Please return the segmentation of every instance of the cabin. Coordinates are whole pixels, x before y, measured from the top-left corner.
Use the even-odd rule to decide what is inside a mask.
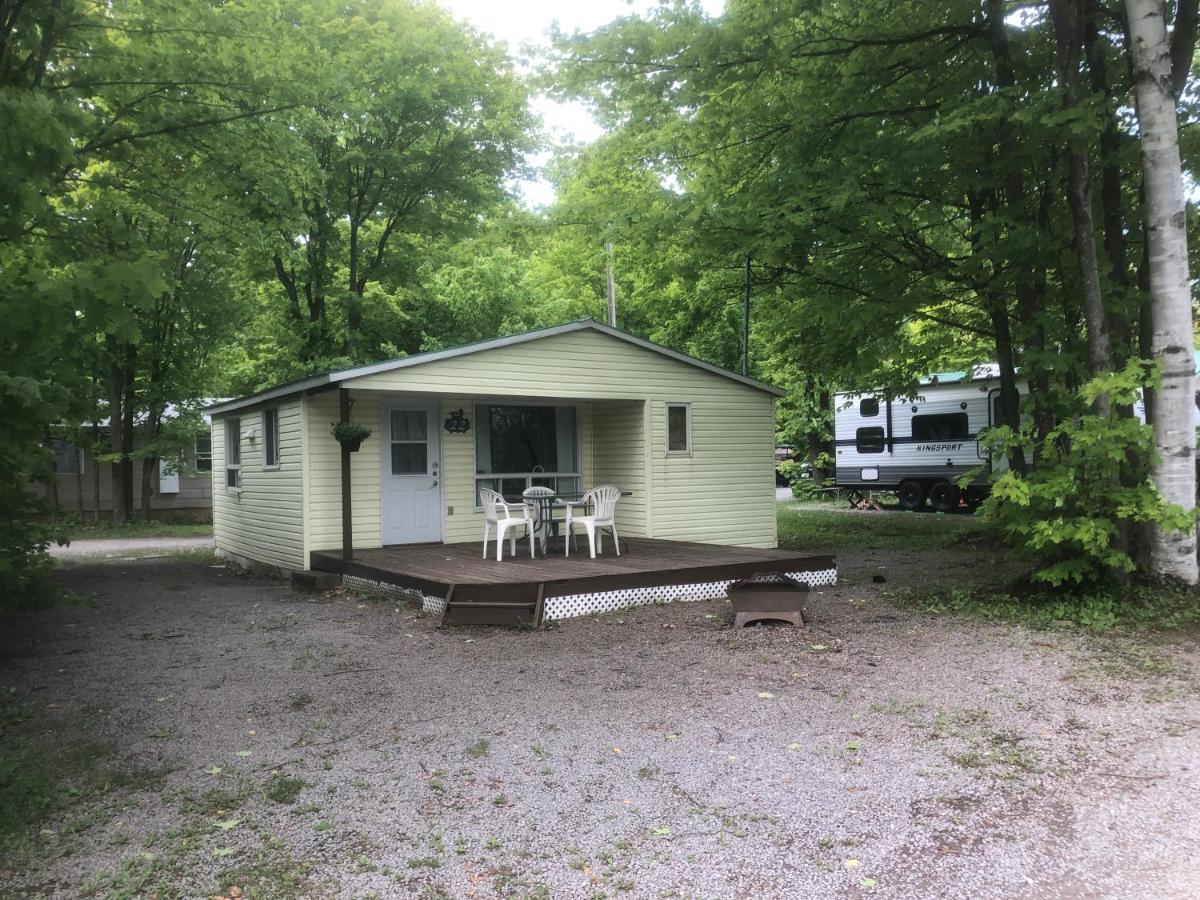
[[[91,437],[92,447],[81,446],[62,436],[50,438],[49,445],[52,456],[52,472],[48,479],[31,480],[26,488],[31,494],[44,500],[60,514],[74,515],[81,521],[100,521],[113,512],[113,464],[102,458],[109,453],[109,427],[106,419],[94,425],[78,429]],[[150,515],[153,520],[203,523],[211,520],[213,477],[211,435],[205,415],[205,424],[185,446],[180,445],[170,459],[156,459],[151,476]],[[133,512],[142,510],[142,460],[134,459]],[[139,420],[133,445],[135,453],[146,446]],[[163,411],[163,421],[174,419],[178,413],[172,404]]]
[[[213,516],[216,548],[229,558],[290,573],[316,571],[420,598],[424,606],[453,621],[493,621],[502,609],[525,624],[656,600],[722,596],[727,585],[758,571],[786,572],[827,583],[836,575],[832,560],[777,551],[774,457],[774,388],[590,319],[531,332],[313,376],[207,408],[213,422]],[[623,493],[614,513],[622,544],[590,559],[586,552],[565,556],[562,536],[537,560],[524,549],[500,562],[482,555],[484,523],[480,489],[494,490],[516,503],[534,485],[568,495],[602,484],[617,485]],[[355,452],[334,438],[333,428],[340,423],[359,424],[372,432]]]

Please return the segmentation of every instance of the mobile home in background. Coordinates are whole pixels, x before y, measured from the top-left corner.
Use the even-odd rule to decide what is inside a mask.
[[[946,512],[958,508],[963,499],[972,507],[987,494],[990,472],[1006,463],[1002,457],[993,459],[978,438],[985,428],[1000,423],[998,366],[986,363],[962,372],[939,373],[923,379],[913,397],[888,397],[874,393],[840,393],[835,395],[835,485],[851,489],[896,490],[903,509],[916,510],[928,503],[936,510]],[[965,492],[957,483],[970,472],[975,475]],[[1028,393],[1025,382],[1017,383],[1020,395]]]

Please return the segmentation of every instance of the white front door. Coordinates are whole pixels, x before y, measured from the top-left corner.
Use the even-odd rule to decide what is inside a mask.
[[[436,400],[408,400],[381,403],[382,495],[382,541],[383,545],[441,541],[440,444]]]

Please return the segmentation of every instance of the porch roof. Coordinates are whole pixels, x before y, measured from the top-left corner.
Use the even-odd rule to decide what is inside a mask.
[[[591,319],[582,319],[560,325],[446,349],[306,377],[239,398],[215,404],[204,409],[209,415],[220,415],[262,402],[297,393],[336,385],[377,374],[519,344],[577,331],[595,331],[639,347],[777,396],[786,394],[784,390],[671,349]]]

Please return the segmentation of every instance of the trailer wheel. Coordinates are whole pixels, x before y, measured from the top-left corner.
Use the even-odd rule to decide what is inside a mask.
[[[908,511],[917,511],[924,506],[926,497],[924,487],[917,481],[904,481],[899,486],[897,492],[901,508]]]
[[[957,486],[948,481],[939,481],[932,486],[929,493],[930,502],[935,511],[946,513],[955,511],[958,507],[961,491]]]

